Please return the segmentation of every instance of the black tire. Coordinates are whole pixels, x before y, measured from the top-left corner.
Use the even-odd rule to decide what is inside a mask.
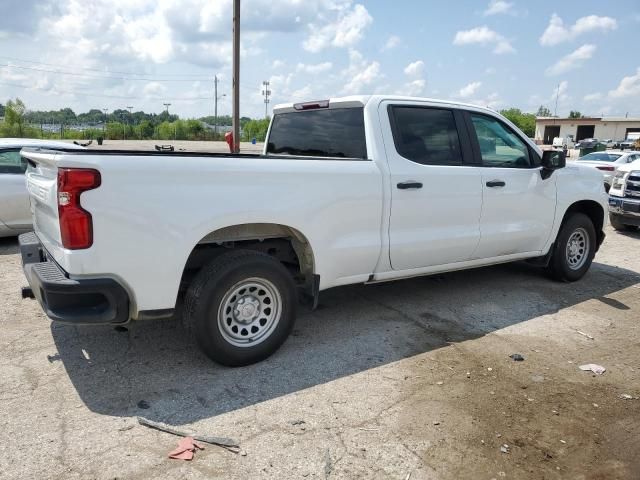
[[[638,230],[638,226],[625,224],[619,221],[616,216],[610,214],[610,223],[613,228],[617,231],[636,231]]]
[[[587,215],[580,213],[574,213],[566,219],[561,227],[555,242],[551,259],[548,268],[549,272],[553,278],[560,281],[569,282],[577,281],[583,277],[589,269],[595,255],[596,245],[597,240],[596,235],[595,228],[591,220]],[[588,245],[584,245],[583,251],[580,262],[572,266],[568,257],[567,251],[568,245],[574,234],[582,235],[586,235]],[[578,252],[575,256],[580,255],[580,250],[578,246]]]
[[[232,250],[217,257],[199,271],[185,294],[184,318],[191,326],[197,342],[206,355],[217,363],[228,366],[244,366],[263,360],[275,352],[284,342],[292,330],[295,321],[297,302],[295,285],[292,276],[280,262],[264,253],[247,250]],[[233,295],[234,289],[242,288],[247,282],[263,282],[264,288],[255,289],[252,283],[248,283],[255,291]],[[254,319],[236,318],[235,311],[243,307],[240,303],[247,305],[251,315],[256,315]],[[274,322],[260,317],[271,311],[269,305],[278,307],[273,309],[273,317],[278,319]],[[252,341],[253,330],[263,336]],[[223,301],[228,311],[222,313]],[[239,337],[245,331],[247,339]],[[247,342],[237,346],[234,342]],[[248,307],[250,300],[256,303]],[[259,293],[265,297],[258,298]],[[265,319],[265,327],[261,326]],[[235,332],[230,331],[235,327]]]

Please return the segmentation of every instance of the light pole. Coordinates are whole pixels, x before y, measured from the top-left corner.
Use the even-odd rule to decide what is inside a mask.
[[[269,117],[268,116],[268,105],[270,101],[269,96],[270,98],[271,92],[269,89],[270,83],[269,81],[263,81],[262,85],[263,85],[262,95],[264,96],[265,110],[265,118]]]
[[[133,127],[132,110],[133,106],[129,106],[125,107],[129,110],[129,120],[131,124],[133,131]]]
[[[223,95],[218,96],[218,88],[217,90],[218,83],[217,74],[214,78],[214,140],[217,140],[218,122],[218,101],[222,98],[226,96],[226,94],[221,94]]]

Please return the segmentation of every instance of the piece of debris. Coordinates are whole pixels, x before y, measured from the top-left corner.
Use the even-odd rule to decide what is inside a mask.
[[[163,423],[151,421],[143,417],[138,417],[137,419],[139,424],[145,426],[178,436],[185,437],[191,437],[196,440],[225,448],[234,453],[240,453],[240,448],[239,443],[231,438],[210,436],[198,434],[190,434]]]
[[[560,442],[564,444],[566,444],[566,441],[561,439]]]
[[[294,426],[301,425],[307,423],[303,420],[295,420],[289,423]]]
[[[440,425],[440,422],[438,421],[433,421],[433,425],[438,426],[436,425]]]
[[[515,353],[508,356],[514,361],[524,361],[525,359],[521,354]]]
[[[552,413],[555,415],[559,415],[559,412],[556,410],[552,410]]]
[[[597,408],[600,406],[596,403],[593,403],[593,407]]]
[[[487,370],[491,372],[493,369],[490,367],[488,367]]]
[[[471,373],[470,372],[466,372],[466,377],[469,378],[471,377]]]
[[[436,385],[443,385],[444,383],[443,381],[440,381],[436,382]]]
[[[81,353],[82,352],[84,358],[89,361],[90,359],[90,357],[88,353],[85,349],[81,349]]]
[[[175,449],[168,453],[168,457],[172,459],[177,459],[189,461],[193,459],[194,453],[197,449],[203,450],[205,448],[193,440],[193,437],[187,436],[178,441],[178,445]]]
[[[584,332],[578,330],[574,330],[577,331],[575,332],[589,339],[590,340],[594,340],[594,337]]]
[[[627,399],[625,400],[632,399],[635,398],[632,395],[628,394],[621,394],[620,397],[622,399]]]
[[[128,425],[127,425],[118,429],[118,431],[122,431],[121,432],[130,430],[134,428],[134,425],[132,424]]]
[[[603,374],[606,370],[606,368],[600,365],[594,364],[587,364],[579,366],[580,370],[585,371],[590,371],[597,375],[599,375]]]
[[[150,404],[145,400],[141,400],[137,403],[137,407],[141,409],[148,409],[150,408]]]
[[[500,447],[500,451],[503,453],[509,453],[509,445],[505,444],[504,444]]]
[[[358,430],[365,431],[373,432],[375,431],[379,431],[379,428],[371,427],[359,427]]]

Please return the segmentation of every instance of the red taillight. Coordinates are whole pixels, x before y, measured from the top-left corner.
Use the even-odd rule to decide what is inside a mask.
[[[597,166],[596,168],[603,171],[613,171],[616,169],[612,166]]]
[[[91,169],[69,168],[59,168],[58,173],[58,208],[62,247],[69,249],[82,249],[89,248],[93,242],[92,218],[90,213],[83,209],[80,203],[80,197],[82,192],[99,187],[101,182],[100,174],[97,170]]]

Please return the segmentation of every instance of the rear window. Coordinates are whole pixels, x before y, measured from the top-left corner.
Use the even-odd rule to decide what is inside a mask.
[[[598,153],[594,152],[579,158],[579,160],[583,160],[596,161],[613,162],[620,158],[621,154],[602,153]]]
[[[291,155],[353,158],[367,159],[363,108],[339,108],[275,114],[267,146],[267,153],[274,154],[286,154]]]

